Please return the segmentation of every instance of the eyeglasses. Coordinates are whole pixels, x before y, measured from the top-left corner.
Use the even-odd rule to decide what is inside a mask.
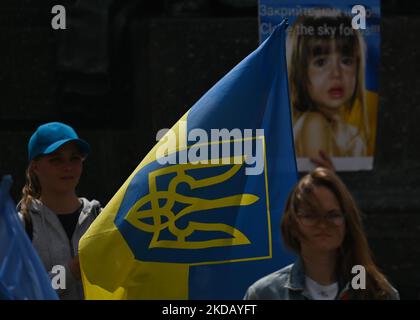
[[[317,225],[322,220],[331,225],[340,226],[344,224],[345,218],[343,214],[337,213],[329,213],[325,215],[312,214],[308,214],[298,213],[297,216],[302,225],[310,227]]]

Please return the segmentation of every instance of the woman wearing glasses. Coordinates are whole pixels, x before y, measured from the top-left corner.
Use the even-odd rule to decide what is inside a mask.
[[[318,168],[301,179],[293,189],[288,198],[281,224],[283,240],[286,246],[299,256],[296,262],[257,281],[247,291],[244,299],[324,300],[345,299],[399,299],[398,293],[390,284],[374,263],[362,225],[360,213],[349,191],[337,175],[328,169]],[[351,271],[358,270],[360,277],[359,281],[351,281],[356,275]],[[365,270],[365,279],[362,275]]]

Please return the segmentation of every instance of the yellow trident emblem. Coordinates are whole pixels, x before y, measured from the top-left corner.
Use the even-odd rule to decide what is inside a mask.
[[[238,194],[216,199],[206,199],[179,194],[176,190],[178,185],[182,183],[187,183],[192,190],[219,184],[228,180],[235,175],[242,166],[243,162],[239,164],[186,164],[176,165],[153,171],[149,175],[148,180],[150,192],[135,203],[127,214],[125,218],[131,225],[145,232],[154,234],[148,248],[200,249],[213,247],[242,245],[251,243],[247,237],[239,230],[229,225],[222,223],[205,223],[190,221],[185,229],[180,228],[175,224],[179,219],[194,212],[218,208],[250,205],[259,200],[258,196],[251,194]],[[218,175],[202,179],[196,179],[185,172],[191,170],[223,166],[233,166],[229,169]],[[208,232],[222,232],[232,237],[199,241],[187,241],[187,237],[197,231]],[[170,182],[167,191],[156,191],[156,179],[160,176],[176,173]],[[159,240],[160,233],[167,228],[177,240]],[[173,210],[175,202],[186,204],[184,208],[175,214]],[[146,203],[151,203],[151,209],[141,210]],[[167,201],[163,206],[158,205],[161,198]],[[238,163],[233,156],[230,163]]]

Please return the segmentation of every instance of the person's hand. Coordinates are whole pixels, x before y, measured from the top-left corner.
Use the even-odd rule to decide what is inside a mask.
[[[80,268],[79,257],[77,256],[75,256],[71,261],[69,264],[69,268],[75,279],[80,280],[81,278],[81,273]]]
[[[322,150],[320,150],[319,153],[319,157],[311,157],[310,160],[318,167],[322,167],[331,170],[335,172],[336,170],[332,161],[330,157]]]

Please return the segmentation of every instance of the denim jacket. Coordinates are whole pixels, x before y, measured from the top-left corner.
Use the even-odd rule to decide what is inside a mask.
[[[303,261],[299,258],[296,262],[262,278],[249,287],[244,298],[246,300],[308,300],[312,299],[305,289],[305,276],[303,264]],[[351,299],[351,292],[349,289],[349,283],[346,284],[339,281],[339,292],[335,300],[347,300]],[[390,299],[399,299],[399,293],[393,288],[392,288],[394,292]]]

